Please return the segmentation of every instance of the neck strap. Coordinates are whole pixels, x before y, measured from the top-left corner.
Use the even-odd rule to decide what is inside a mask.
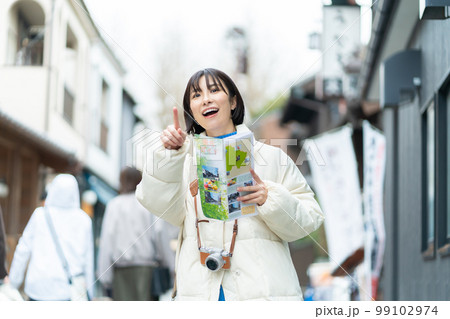
[[[198,217],[197,203],[196,196],[198,192],[198,179],[195,179],[190,185],[190,191],[193,198],[194,196],[194,202],[196,218],[197,240],[198,238],[198,249],[202,248],[201,247],[200,233],[199,230],[198,223],[202,222],[206,222],[209,223],[209,220],[204,219],[200,220]],[[238,223],[236,218],[235,221],[233,228],[233,236],[231,241],[229,253],[230,253],[230,258],[233,254],[235,244],[235,240],[237,235],[238,229]]]

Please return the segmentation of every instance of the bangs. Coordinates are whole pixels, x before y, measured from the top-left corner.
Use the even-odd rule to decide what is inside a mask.
[[[235,125],[239,125],[243,123],[245,112],[244,102],[238,89],[232,79],[225,73],[219,70],[211,68],[207,68],[196,72],[189,80],[187,84],[183,99],[184,117],[186,125],[186,131],[190,134],[199,134],[206,130],[196,122],[193,116],[192,111],[190,106],[192,98],[192,93],[201,92],[201,89],[199,83],[201,78],[205,76],[205,83],[208,90],[214,87],[221,90],[227,94],[231,103],[231,98],[236,98],[236,108],[231,113],[232,120]]]
[[[218,87],[228,95],[227,91],[224,87],[220,78],[220,76],[211,72],[207,69],[200,71],[195,74],[192,77],[190,82],[188,86],[190,88],[188,88],[190,92],[200,92],[201,90],[200,85],[199,87],[199,82],[202,76],[205,76],[205,79],[207,88],[213,87],[214,86]]]

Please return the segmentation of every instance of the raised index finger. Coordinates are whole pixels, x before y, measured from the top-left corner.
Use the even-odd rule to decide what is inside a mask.
[[[176,107],[173,107],[173,117],[174,123],[174,127],[177,131],[180,127],[180,126],[178,118],[178,111]]]

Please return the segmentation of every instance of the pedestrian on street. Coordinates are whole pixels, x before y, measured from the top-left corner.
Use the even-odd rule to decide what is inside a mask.
[[[6,262],[6,234],[4,226],[2,209],[0,205],[0,301],[22,301],[23,299],[19,292],[14,288],[10,285],[7,271]]]
[[[26,270],[25,286],[24,290],[31,300],[48,301],[71,300],[71,292],[67,270],[72,278],[84,276],[89,298],[93,298],[93,285],[94,281],[93,266],[93,248],[92,225],[90,217],[80,209],[80,197],[78,184],[74,176],[66,174],[61,174],[56,176],[49,186],[45,206],[36,208],[29,220],[21,237],[15,251],[10,271],[10,283],[18,289],[23,282]],[[61,253],[67,262],[67,268],[62,260]],[[57,249],[59,244],[62,252]]]
[[[170,278],[168,278],[168,291],[163,292],[162,295],[152,290],[153,298],[156,300],[170,300],[171,290],[172,290],[175,273],[175,255],[177,239],[179,231],[179,228],[172,225],[160,218],[153,217],[157,220],[152,228],[154,235],[153,239],[155,243],[155,247],[157,251],[156,256],[159,263],[162,267],[166,267],[168,270]],[[163,278],[159,280],[160,284],[164,278]],[[156,282],[153,287],[157,286]],[[151,279],[155,281],[155,278]]]
[[[0,206],[0,281],[5,280],[3,279],[7,276],[6,263],[6,237],[4,225],[3,220],[3,214]]]
[[[120,194],[109,202],[106,208],[102,226],[98,262],[97,276],[109,295],[115,300],[126,301],[145,301],[152,300],[151,288],[152,272],[155,265],[154,233],[156,228],[154,225],[156,218],[143,207],[137,200],[134,194],[136,187],[141,180],[141,173],[134,168],[126,167],[120,173]]]
[[[191,146],[193,133],[219,138],[250,130],[244,125],[244,103],[237,87],[230,77],[221,71],[214,69],[205,69],[195,73],[188,82],[183,101],[186,132],[180,128],[177,111],[174,107],[174,124],[167,127],[160,135],[161,146],[149,155],[146,164],[165,163],[154,170],[144,168],[142,181],[137,188],[136,195],[139,200],[148,210],[172,224],[181,228],[178,241],[176,268],[176,300],[302,300],[302,293],[287,243],[303,237],[319,228],[324,217],[313,193],[295,164],[281,149],[255,142],[254,149],[258,149],[266,165],[256,162],[252,174],[256,185],[241,187],[238,191],[251,193],[237,199],[245,204],[257,204],[259,215],[239,219],[236,227],[234,221],[222,221],[211,219],[201,224],[197,221],[206,219],[199,204],[199,195],[191,196],[199,189],[195,186],[196,175],[195,156]],[[210,270],[200,261],[199,242],[201,237],[201,243],[218,250],[234,251],[230,259],[231,269]]]

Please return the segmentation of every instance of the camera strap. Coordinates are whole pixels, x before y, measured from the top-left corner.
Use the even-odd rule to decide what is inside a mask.
[[[198,193],[198,179],[195,179],[194,181],[190,183],[190,191],[193,198],[194,196],[194,203],[196,218],[196,224],[198,244],[198,249],[202,248],[201,247],[201,245],[200,234],[198,224],[201,222],[205,222],[209,223],[209,220],[203,219],[199,219],[198,216],[197,201],[196,197]],[[236,218],[235,221],[233,228],[233,234],[230,246],[230,251],[229,249],[230,258],[233,254],[235,244],[235,240],[238,232],[238,223]]]

